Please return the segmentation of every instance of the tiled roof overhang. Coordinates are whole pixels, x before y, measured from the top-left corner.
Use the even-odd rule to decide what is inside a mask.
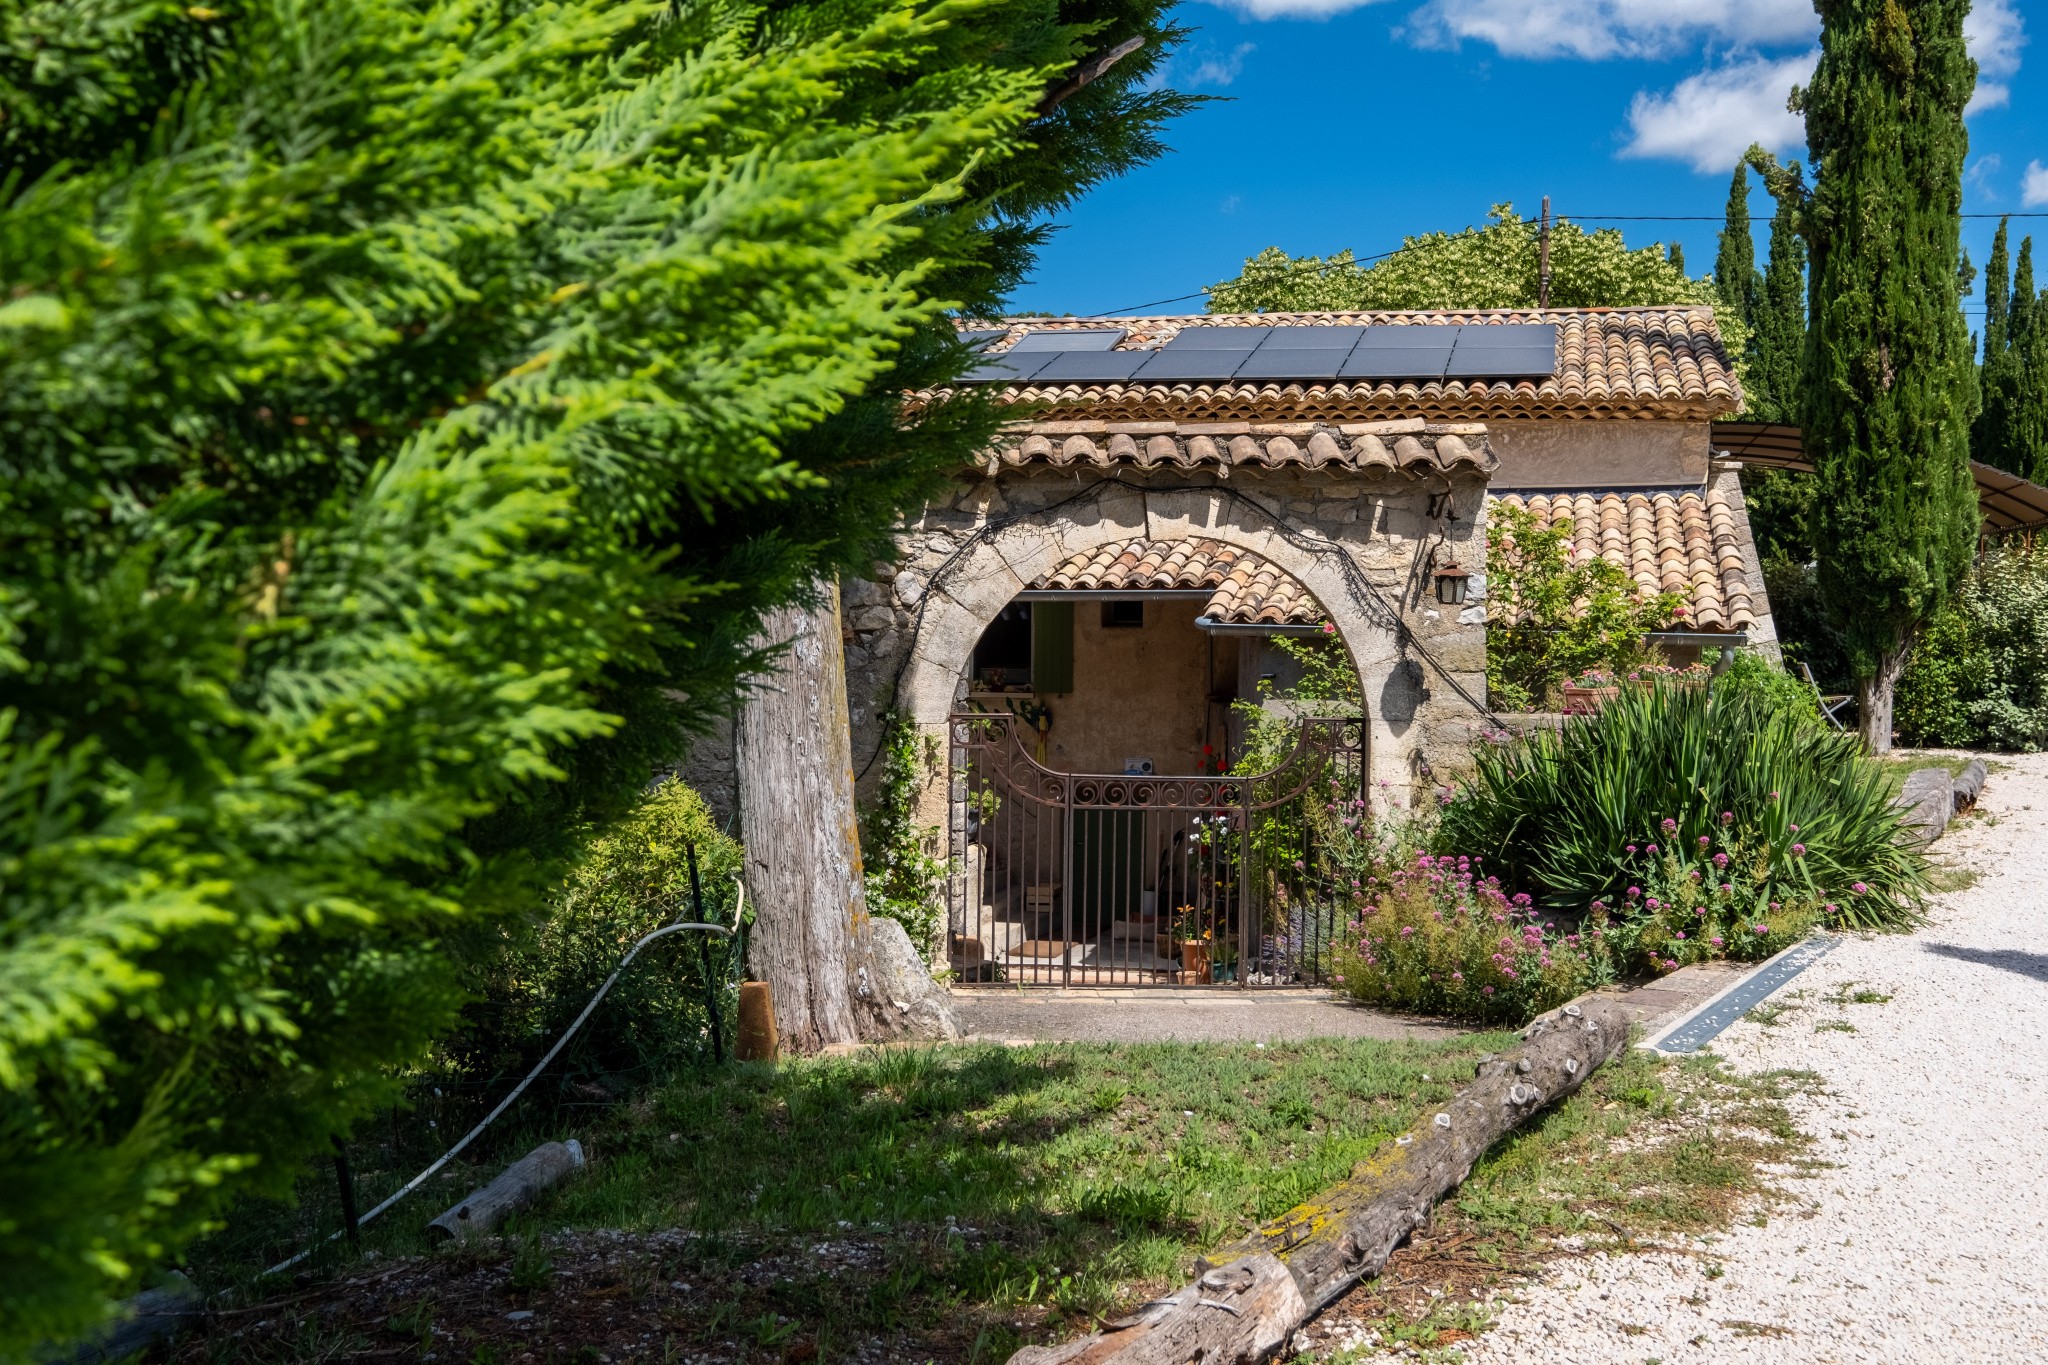
[[[992,348],[998,351],[1029,331],[1124,329],[1120,350],[1152,349],[1190,327],[1312,327],[1316,326],[1555,323],[1559,330],[1557,372],[1543,379],[1246,383],[1131,385],[1119,383],[989,386],[996,403],[1031,406],[1042,421],[1074,418],[1203,420],[1359,420],[1370,417],[1420,417],[1448,421],[1557,417],[1622,417],[1700,420],[1739,410],[1742,396],[1710,308],[1702,304],[1641,308],[1203,315],[1179,317],[1016,319],[1000,323],[1010,334]],[[913,408],[949,391],[929,390],[910,395]]]
[[[1027,586],[1032,593],[1210,592],[1200,616],[1219,625],[1301,627],[1317,624],[1323,617],[1310,594],[1294,579],[1252,552],[1204,537],[1161,543],[1138,538],[1075,554]]]
[[[2048,488],[1975,460],[1969,462],[1986,531],[1996,533],[2031,531],[2048,525]],[[1793,425],[1731,422],[1715,422],[1711,430],[1714,451],[1742,464],[1812,474],[1816,468],[1804,452],[1802,428]]]
[[[1040,463],[1057,468],[1131,466],[1141,469],[1207,470],[1227,476],[1233,468],[1336,470],[1363,474],[1455,472],[1489,473],[1498,465],[1482,424],[1433,424],[1410,420],[1355,423],[1044,422],[1022,425],[1007,432],[990,453],[988,470]]]
[[[1673,624],[1705,631],[1739,631],[1756,624],[1755,594],[1745,569],[1742,539],[1731,500],[1716,488],[1703,493],[1691,490],[1495,495],[1497,503],[1529,510],[1552,525],[1570,529],[1573,556],[1583,559],[1597,555],[1625,570],[1646,594],[1670,592],[1681,597],[1685,611]]]

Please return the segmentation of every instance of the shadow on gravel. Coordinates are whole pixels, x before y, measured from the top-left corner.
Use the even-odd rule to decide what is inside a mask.
[[[1931,943],[1924,945],[1926,951],[1954,959],[2006,970],[2048,984],[2048,954],[2032,953],[2013,950],[1989,950],[1968,948],[1952,944]]]

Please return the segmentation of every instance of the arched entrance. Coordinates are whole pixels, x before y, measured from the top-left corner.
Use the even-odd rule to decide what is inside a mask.
[[[1405,688],[1395,617],[1334,539],[1290,527],[1218,489],[1143,490],[1110,484],[1085,505],[1013,520],[966,547],[931,579],[900,697],[920,727],[943,730],[949,762],[944,808],[953,873],[948,886],[948,950],[957,979],[1070,984],[1297,984],[1327,979],[1332,911],[1307,897],[1307,822],[1338,802],[1361,801],[1376,758],[1397,765]],[[1266,630],[1312,630],[1344,651],[1361,682],[1367,715],[1302,725],[1291,752],[1269,755],[1260,772],[1214,771],[1240,758],[1213,664],[1202,671],[1187,642],[1249,626],[1229,643],[1233,657]],[[1156,648],[1120,656],[1117,647],[1151,636]],[[1091,665],[1117,674],[1089,679]]]

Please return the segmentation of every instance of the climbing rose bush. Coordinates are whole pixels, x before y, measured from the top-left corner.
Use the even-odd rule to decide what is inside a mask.
[[[1518,1023],[1568,1000],[1606,979],[1602,928],[1563,934],[1539,918],[1526,894],[1510,895],[1470,857],[1417,853],[1411,861],[1354,881],[1347,891],[1352,916],[1340,927],[1335,980],[1340,991],[1361,1003],[1488,1022]]]

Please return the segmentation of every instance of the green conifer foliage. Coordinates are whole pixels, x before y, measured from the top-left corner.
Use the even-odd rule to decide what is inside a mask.
[[[2048,307],[2036,292],[2031,236],[2022,239],[2009,281],[2006,275],[2006,227],[2002,220],[1995,242],[1987,278],[1987,319],[1979,378],[1984,407],[1972,432],[1972,455],[1987,464],[2029,478],[2048,472],[2048,335]]]
[[[1714,277],[1721,304],[1751,326],[1752,350],[1755,344],[1755,316],[1759,306],[1763,282],[1756,268],[1751,224],[1747,166],[1738,163],[1732,177],[1725,213],[1724,229],[1720,232]]]
[[[1032,245],[1016,213],[1059,195],[1035,129],[1077,161],[1070,185],[1140,158],[1177,98],[1141,88],[1167,37],[1156,4],[1110,0],[1065,23],[1053,0],[851,0],[779,10],[645,0],[506,5],[468,0],[255,0],[235,6],[35,6],[33,22],[68,26],[59,56],[12,28],[0,53],[0,260],[0,931],[0,1360],[78,1331],[206,1225],[230,1194],[287,1192],[303,1158],[379,1104],[461,1004],[450,946],[482,918],[531,903],[552,854],[644,788],[652,759],[732,692],[760,606],[875,542],[898,506],[985,439],[994,414],[965,402],[904,428],[898,384],[958,372],[940,280],[998,290]],[[1123,24],[1154,40],[1131,64],[1042,114],[1046,88]]]
[[[1747,159],[1756,167],[1775,203],[1766,267],[1752,323],[1752,340],[1743,376],[1746,420],[1796,425],[1800,420],[1797,405],[1806,326],[1806,248],[1796,224],[1805,192],[1802,169],[1796,161],[1779,168],[1760,148],[1752,148]],[[1816,481],[1805,475],[1754,467],[1742,471],[1744,494],[1759,552],[1765,559],[1781,559],[1797,566],[1810,564],[1814,554],[1805,516],[1815,495]]]
[[[1975,81],[1962,34],[1965,0],[1822,0],[1822,56],[1802,100],[1817,179],[1802,219],[1812,258],[1811,312],[1800,404],[1807,450],[1817,463],[1819,489],[1811,512],[1822,592],[1848,644],[1859,680],[1866,740],[1879,751],[1890,747],[1891,692],[1913,631],[1948,596],[1967,568],[1978,530],[1978,510],[1967,458],[1975,391],[1974,358],[1958,294],[1960,179],[1968,140],[1961,115]]]

